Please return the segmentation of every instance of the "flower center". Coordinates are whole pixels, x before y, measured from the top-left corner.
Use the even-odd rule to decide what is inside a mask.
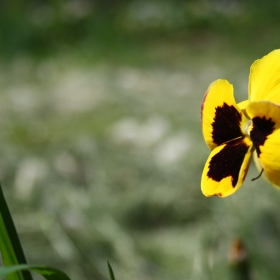
[[[247,120],[243,126],[242,127],[242,132],[245,136],[246,135],[250,136],[251,127],[252,123],[252,120],[248,119]]]

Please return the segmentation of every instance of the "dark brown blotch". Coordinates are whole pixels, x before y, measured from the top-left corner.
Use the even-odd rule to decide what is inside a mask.
[[[242,119],[241,113],[232,105],[229,105],[225,103],[223,103],[223,105],[216,108],[216,110],[214,120],[212,124],[213,132],[212,131],[213,142],[218,145],[220,145],[226,142],[242,136],[242,132],[240,127],[240,123]]]
[[[261,152],[260,150],[260,146],[264,144],[267,139],[268,136],[274,131],[275,127],[275,122],[273,122],[271,118],[268,119],[264,117],[256,117],[252,119],[252,121],[253,127],[250,133],[250,137],[256,149],[258,157],[259,157]]]
[[[212,197],[216,197],[214,196],[222,197],[222,193],[217,193],[212,195],[210,196]]]
[[[221,151],[212,157],[211,161],[209,163],[209,170],[207,174],[208,177],[217,182],[220,182],[221,180],[230,176],[231,178],[233,188],[235,187],[238,181],[239,173],[246,154],[250,147],[243,141],[245,137],[240,137],[240,138],[229,141]]]

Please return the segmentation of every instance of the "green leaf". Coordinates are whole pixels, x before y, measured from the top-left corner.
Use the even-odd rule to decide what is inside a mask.
[[[0,250],[2,257],[4,266],[8,266],[22,264],[27,264],[26,260],[17,232],[10,213],[8,206],[5,200],[1,185],[0,186]],[[16,272],[6,277],[9,280],[32,280],[32,277],[29,271],[23,271],[17,270]]]
[[[45,279],[50,280],[70,280],[70,279],[67,275],[60,271],[56,269],[42,265],[15,265],[17,266],[4,267],[0,267],[0,279],[4,278],[3,277],[13,273],[21,272],[23,270],[25,271],[30,270],[38,273],[42,275]]]
[[[114,274],[111,266],[107,258],[107,264],[110,276],[110,278],[111,280],[115,280]]]

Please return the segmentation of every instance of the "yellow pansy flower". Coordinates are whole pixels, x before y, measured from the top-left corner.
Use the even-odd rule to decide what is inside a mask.
[[[250,69],[248,92],[249,90],[249,99],[237,104],[234,98],[233,87],[227,80],[220,79],[213,82],[209,87],[204,96],[201,107],[202,130],[205,141],[211,152],[207,160],[202,174],[201,185],[202,192],[206,196],[216,196],[225,197],[230,195],[237,191],[242,184],[246,176],[253,152],[257,167],[270,182],[274,185],[280,187],[280,70],[280,50],[274,50],[267,55],[253,63]]]

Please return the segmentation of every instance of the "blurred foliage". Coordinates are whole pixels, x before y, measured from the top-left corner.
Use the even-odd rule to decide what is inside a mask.
[[[162,1],[156,0],[151,1],[133,0],[104,1],[100,0],[93,1],[85,0],[56,0],[48,1],[2,0],[0,6],[0,54],[5,57],[20,53],[30,53],[40,55],[50,53],[56,50],[63,50],[77,47],[82,51],[98,51],[102,54],[110,52],[118,52],[121,47],[130,42],[134,47],[140,42],[166,38],[181,40],[189,40],[194,43],[211,39],[216,39],[218,35],[236,39],[235,45],[239,43],[244,47],[242,41],[245,39],[259,45],[263,45],[263,40],[279,40],[275,36],[280,24],[278,13],[279,7],[279,1],[270,0],[265,2],[248,0],[244,1],[238,0],[190,0],[186,1],[180,0],[172,1],[166,0]]]

